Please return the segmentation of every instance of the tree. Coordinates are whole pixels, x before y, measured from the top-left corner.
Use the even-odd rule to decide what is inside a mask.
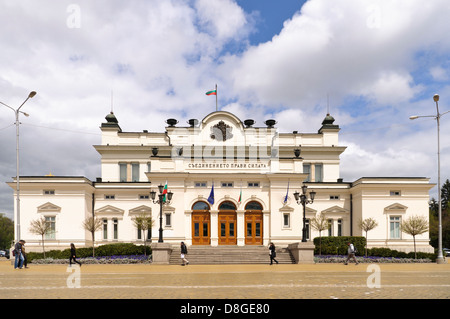
[[[310,220],[310,224],[312,228],[318,231],[319,231],[319,255],[321,255],[321,231],[328,229],[328,222],[324,214],[322,213],[321,213],[317,216],[316,216]]]
[[[367,256],[367,244],[368,232],[378,226],[378,224],[376,220],[372,218],[367,218],[363,220],[359,220],[358,225],[362,230],[366,232],[365,254],[366,258]]]
[[[0,248],[10,248],[12,245],[14,238],[14,222],[3,214],[0,214]]]
[[[147,212],[142,212],[142,213],[136,216],[132,219],[134,224],[137,229],[143,232],[144,246],[144,254],[146,257],[146,242],[147,240],[146,235],[148,232],[148,230],[152,228],[154,224],[154,222],[151,217],[152,216],[146,213]]]
[[[44,235],[48,234],[51,230],[51,224],[46,221],[45,217],[42,216],[41,218],[34,220],[31,221],[29,231],[34,234],[39,235],[41,235],[42,239],[43,253],[45,258],[44,237]]]
[[[423,216],[412,216],[407,219],[408,220],[402,221],[402,222],[400,226],[401,227],[401,231],[412,236],[413,236],[414,245],[414,249],[415,259],[417,258],[416,249],[416,245],[415,236],[422,234],[428,231],[429,227],[427,219]]]
[[[103,223],[101,219],[95,218],[91,216],[85,219],[82,223],[83,227],[85,230],[90,232],[92,237],[92,247],[93,253],[92,255],[94,258],[95,254],[95,232],[101,229]]]

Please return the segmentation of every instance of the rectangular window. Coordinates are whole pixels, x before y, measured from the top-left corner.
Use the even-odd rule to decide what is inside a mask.
[[[208,237],[209,236],[208,233],[208,227],[209,229],[208,225],[210,224],[204,222],[203,225],[203,235],[204,237]]]
[[[327,221],[328,225],[328,236],[333,236],[333,221],[332,219],[328,219]]]
[[[199,227],[199,223],[197,222],[195,223],[194,224],[194,237],[199,237],[199,231],[200,233]]]
[[[259,182],[248,182],[248,187],[252,187],[257,188],[261,185],[260,184]]]
[[[390,192],[390,196],[401,196],[401,192],[398,190],[391,190]]]
[[[127,180],[127,164],[125,163],[119,163],[120,176],[119,179],[120,182],[126,182]]]
[[[194,182],[194,186],[196,187],[203,188],[207,187],[207,182]]]
[[[391,216],[390,219],[390,238],[393,239],[401,239],[400,234],[401,234],[400,229],[400,217],[398,216]]]
[[[309,164],[303,164],[303,172],[304,174],[308,174],[307,179],[306,177],[305,182],[310,182],[311,180],[311,165]]]
[[[289,228],[290,226],[290,214],[288,213],[284,213],[283,216],[283,227],[285,228]]]
[[[323,180],[323,164],[315,164],[315,182],[322,182]]]
[[[255,235],[256,237],[260,237],[261,235],[261,224],[259,223],[255,223]]]
[[[115,195],[113,194],[106,194],[105,193],[104,198],[108,200],[113,200],[115,199]]]
[[[113,239],[116,240],[118,240],[118,220],[116,219],[113,220],[114,226],[114,235]]]
[[[48,224],[50,229],[49,230],[45,235],[45,238],[48,239],[55,239],[56,237],[56,224],[55,217],[53,216],[49,216],[45,217],[46,224]]]
[[[229,235],[230,237],[234,237],[234,231],[235,231],[234,227],[234,223],[229,223]]]
[[[55,190],[45,190],[43,191],[44,195],[55,195]]]
[[[147,172],[151,172],[151,162],[148,162],[147,165]]]
[[[139,200],[149,200],[149,195],[145,194],[141,194],[140,196],[139,194]]]
[[[172,226],[171,221],[171,213],[165,213],[165,225],[166,227],[170,227]]]
[[[221,182],[221,187],[233,187],[233,183],[231,182]]]
[[[342,236],[342,219],[338,219],[338,228],[337,232],[338,232],[337,236]]]
[[[139,167],[139,163],[133,163],[131,164],[132,168],[132,182],[138,182],[139,180],[139,174],[140,172]]]
[[[103,239],[106,240],[108,239],[108,221],[109,220],[105,219],[103,221]]]
[[[339,200],[340,198],[340,196],[338,195],[330,195],[330,200]]]

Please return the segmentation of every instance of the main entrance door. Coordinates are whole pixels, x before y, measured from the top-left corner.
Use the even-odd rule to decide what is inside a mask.
[[[218,232],[219,236],[218,245],[237,245],[237,230],[236,226],[237,222],[236,207],[232,202],[224,202],[219,206],[218,223]]]
[[[204,202],[198,202],[193,205],[192,220],[192,245],[210,245],[210,218],[209,205]]]
[[[245,244],[248,245],[263,245],[263,220],[262,207],[260,203],[256,202],[251,202],[246,205],[245,220],[246,229]]]

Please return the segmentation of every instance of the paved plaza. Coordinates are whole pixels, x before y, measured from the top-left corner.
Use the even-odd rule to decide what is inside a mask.
[[[29,269],[14,269],[9,260],[2,259],[0,263],[0,299],[43,299],[137,299],[298,299],[450,299],[450,264],[371,264],[348,265],[338,264],[256,265],[191,265],[187,266],[139,264],[129,265],[83,265],[80,269],[77,265],[70,268],[66,265],[30,265]]]

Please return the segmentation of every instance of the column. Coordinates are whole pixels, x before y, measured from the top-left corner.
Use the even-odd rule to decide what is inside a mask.
[[[263,215],[263,245],[267,246],[269,245],[270,235],[270,210],[264,210],[262,211]]]
[[[218,246],[218,215],[219,211],[217,210],[210,210],[210,220],[211,226],[210,224],[211,230],[211,246]]]
[[[237,218],[237,245],[240,246],[245,246],[245,234],[246,230],[245,219],[245,210],[236,210]]]

